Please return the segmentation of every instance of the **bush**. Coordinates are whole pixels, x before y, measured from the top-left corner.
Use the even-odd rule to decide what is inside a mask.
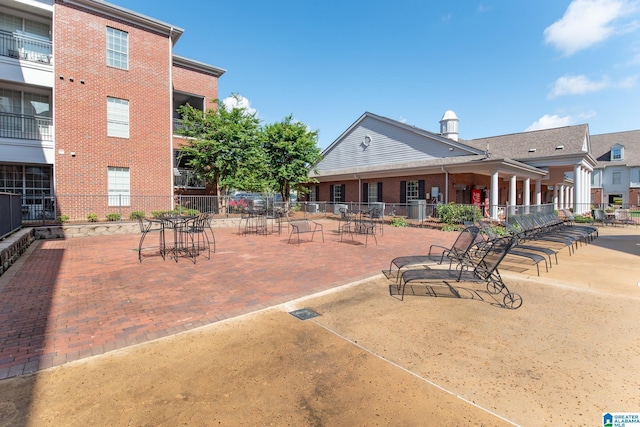
[[[144,219],[145,217],[145,215],[143,211],[132,211],[130,214],[130,219],[133,220]]]
[[[472,205],[461,205],[451,202],[447,204],[437,204],[436,213],[439,219],[445,224],[456,225],[461,224],[465,221],[469,221],[474,222],[480,218],[481,218],[481,213],[479,207]]]
[[[460,231],[462,227],[459,226],[454,224],[444,224],[441,229],[441,231],[449,232],[450,231]]]
[[[120,219],[120,214],[118,213],[109,213],[111,214],[107,214],[106,217],[107,221],[113,222],[121,220]]]
[[[166,211],[163,210],[159,211],[151,211],[151,216],[154,218],[158,218],[164,214],[168,212]]]
[[[68,222],[69,220],[69,216],[67,215],[61,215],[57,217],[57,222],[62,223]]]
[[[404,217],[393,217],[392,222],[391,220],[391,225],[395,227],[404,227],[408,226],[408,223]]]
[[[574,222],[577,223],[592,223],[595,221],[594,220],[591,216],[575,215],[574,218]]]
[[[96,222],[98,221],[98,217],[97,214],[92,213],[87,215],[87,220],[90,222]]]

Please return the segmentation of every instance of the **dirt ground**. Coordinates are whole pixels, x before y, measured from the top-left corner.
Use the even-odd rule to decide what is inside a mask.
[[[525,304],[518,310],[503,309],[482,286],[454,282],[459,298],[446,286],[415,285],[402,302],[382,276],[170,337],[28,375],[0,382],[0,426],[119,426],[306,425],[499,426],[602,425],[602,412],[640,412],[640,262],[640,229],[610,227],[591,245],[581,247],[573,256],[561,252],[559,264],[539,277],[502,271],[510,290],[521,294]],[[302,321],[288,313],[299,308],[312,308],[319,316]]]

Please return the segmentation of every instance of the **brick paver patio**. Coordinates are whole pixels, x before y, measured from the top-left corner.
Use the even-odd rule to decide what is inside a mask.
[[[188,259],[164,260],[159,256],[147,257],[139,264],[136,250],[140,235],[134,234],[37,241],[7,273],[0,277],[0,379],[24,374],[178,333],[380,274],[394,256],[427,253],[430,244],[450,245],[458,234],[429,229],[385,227],[383,236],[378,235],[378,244],[365,245],[339,241],[336,221],[324,221],[325,244],[317,236],[314,242],[305,241],[298,245],[287,243],[288,234],[263,236],[236,234],[236,228],[216,228],[217,251],[210,260],[200,256],[195,264]]]

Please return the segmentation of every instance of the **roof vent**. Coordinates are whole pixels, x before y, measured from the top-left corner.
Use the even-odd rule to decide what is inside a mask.
[[[530,152],[535,152],[538,150],[535,148],[531,148],[527,151]]]
[[[555,147],[556,150],[560,150],[564,149],[564,145],[559,145]]]

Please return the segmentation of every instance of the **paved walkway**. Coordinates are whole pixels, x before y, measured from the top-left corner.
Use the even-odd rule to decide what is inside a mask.
[[[341,285],[378,275],[394,256],[427,252],[431,244],[450,245],[458,234],[426,229],[385,227],[383,235],[365,248],[362,242],[340,242],[335,230],[338,222],[323,220],[325,243],[317,234],[313,242],[308,241],[311,235],[303,235],[301,245],[287,244],[288,235],[238,236],[235,228],[216,228],[217,251],[210,260],[199,256],[195,264],[188,259],[164,260],[160,256],[146,257],[139,264],[136,250],[139,238],[138,234],[37,241],[0,279],[0,379],[13,377],[160,338],[279,304]]]

